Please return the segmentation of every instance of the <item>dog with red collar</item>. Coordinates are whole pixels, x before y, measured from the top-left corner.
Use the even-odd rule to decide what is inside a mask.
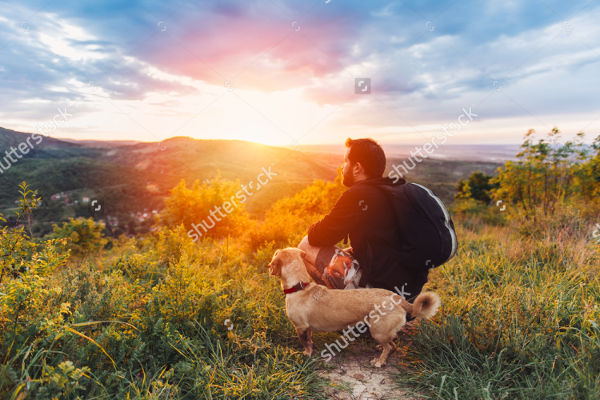
[[[276,251],[268,266],[270,274],[281,278],[281,286],[286,297],[286,314],[295,327],[300,340],[303,345],[305,354],[311,356],[313,349],[312,332],[332,332],[356,327],[360,324],[368,326],[372,337],[382,346],[382,352],[380,356],[372,360],[371,364],[378,368],[385,365],[389,355],[395,348],[393,341],[406,322],[407,312],[417,318],[431,318],[437,311],[441,303],[439,296],[432,292],[420,293],[412,304],[396,293],[385,289],[370,288],[358,289],[331,289],[311,281],[305,265],[305,251],[295,248],[287,248]]]

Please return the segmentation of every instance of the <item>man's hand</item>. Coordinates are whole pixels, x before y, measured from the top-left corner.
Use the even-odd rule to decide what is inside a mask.
[[[335,269],[335,267],[331,265],[328,265],[327,268],[327,274],[330,276],[337,278],[344,278],[344,272],[342,272],[337,269]]]
[[[335,289],[337,288],[335,284],[332,280],[332,277],[326,273],[323,273],[321,277],[324,283],[323,284],[329,288],[331,289]]]

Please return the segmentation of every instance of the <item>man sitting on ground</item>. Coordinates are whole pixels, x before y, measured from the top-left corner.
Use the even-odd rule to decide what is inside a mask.
[[[395,190],[405,183],[404,179],[393,180],[382,176],[386,166],[386,158],[382,147],[372,139],[361,139],[353,140],[349,138],[346,142],[343,169],[343,184],[349,188],[341,196],[329,214],[309,228],[308,234],[303,238],[298,247],[306,252],[308,272],[316,282],[335,289],[345,289],[361,287],[383,288],[397,292],[410,301],[418,295],[427,281],[429,265],[434,256],[421,249],[412,249],[402,245],[394,210],[390,199],[380,187],[388,185],[388,189]],[[351,248],[343,250],[335,245],[345,238],[350,238]]]

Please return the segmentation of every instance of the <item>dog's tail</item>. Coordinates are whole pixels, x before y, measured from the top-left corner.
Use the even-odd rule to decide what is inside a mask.
[[[405,300],[402,300],[401,304],[404,309],[412,316],[416,318],[423,318],[428,319],[435,315],[441,305],[441,301],[439,296],[434,292],[425,292],[418,295],[415,300],[412,304]]]

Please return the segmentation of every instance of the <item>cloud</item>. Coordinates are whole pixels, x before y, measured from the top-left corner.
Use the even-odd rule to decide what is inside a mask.
[[[243,91],[258,91],[282,98],[281,93],[301,94],[303,100],[321,106],[342,105],[345,109],[336,116],[340,127],[392,129],[448,121],[464,106],[476,103],[486,118],[516,118],[560,112],[578,113],[595,111],[599,105],[595,89],[600,83],[596,73],[600,59],[599,7],[588,1],[543,1],[534,3],[496,0],[478,1],[343,1],[225,0],[157,2],[140,1],[116,2],[69,0],[51,3],[36,0],[0,7],[0,98],[3,118],[47,118],[61,101],[78,101],[84,111],[98,95],[115,102],[212,94],[227,87]],[[372,93],[367,96],[354,94],[354,78],[371,77]]]
[[[185,85],[154,78],[146,73],[147,64],[133,57],[124,55],[119,47],[52,13],[38,12],[33,15],[30,11],[15,6],[10,13],[6,8],[0,16],[0,34],[2,91],[0,91],[0,100],[4,106],[2,112],[32,118],[47,116],[48,111],[56,109],[56,103],[69,100],[84,101],[88,94],[79,88],[92,85],[100,87],[111,98],[141,99],[149,91],[168,91],[173,90],[186,91]],[[18,18],[22,15],[31,16],[31,21]]]

